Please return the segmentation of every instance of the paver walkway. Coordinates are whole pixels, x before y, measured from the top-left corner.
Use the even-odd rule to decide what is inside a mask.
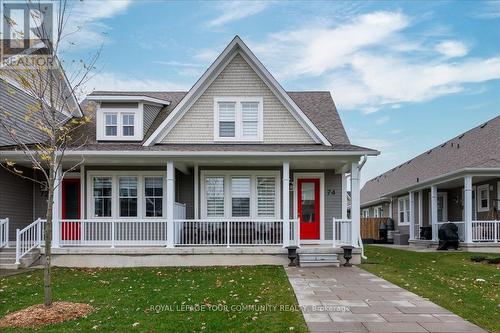
[[[316,268],[286,268],[287,274],[296,294],[300,306],[307,324],[311,332],[448,332],[452,333],[475,332],[486,332],[486,331],[443,308],[387,281],[356,267],[347,268],[320,267]]]

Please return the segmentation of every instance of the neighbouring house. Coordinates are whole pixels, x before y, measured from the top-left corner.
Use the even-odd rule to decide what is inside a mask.
[[[361,190],[361,218],[393,218],[396,232],[408,235],[410,243],[415,245],[436,246],[438,239],[438,230],[446,222],[456,223],[463,248],[497,246],[500,239],[500,216],[498,210],[500,202],[500,115],[481,125],[459,135],[368,181]]]
[[[84,158],[84,162],[78,169],[66,175],[57,191],[54,204],[53,264],[69,266],[102,266],[287,263],[287,246],[299,245],[300,264],[338,264],[337,253],[343,252],[340,245],[354,245],[354,261],[360,261],[359,212],[359,173],[366,155],[378,155],[378,151],[351,144],[329,92],[311,91],[286,92],[237,35],[188,92],[94,91],[81,105],[82,111],[93,120],[73,136],[84,136],[85,141],[75,142],[75,147],[66,152],[64,161],[70,165]],[[31,184],[25,186],[26,196],[8,204],[26,210],[26,216],[16,218],[15,228],[25,227],[19,252],[18,258],[44,243],[39,231],[44,225],[42,209],[31,202],[41,188]],[[0,151],[0,157],[7,157],[27,166],[22,153],[8,147]],[[351,182],[351,201],[356,213],[347,219],[347,176]],[[0,218],[7,218],[10,211],[2,210],[0,202]],[[17,191],[11,188],[6,194]]]

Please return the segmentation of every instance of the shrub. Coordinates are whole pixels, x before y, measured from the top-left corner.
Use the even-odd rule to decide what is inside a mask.
[[[472,256],[470,259],[471,261],[476,262],[481,262],[487,259],[485,256],[478,255],[476,256]]]
[[[500,264],[500,257],[494,257],[496,258],[491,258],[487,259],[487,261],[489,264],[493,264],[495,265]]]

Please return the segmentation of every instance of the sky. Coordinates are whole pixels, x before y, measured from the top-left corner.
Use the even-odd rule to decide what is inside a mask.
[[[239,35],[286,90],[330,90],[352,143],[379,150],[382,155],[369,158],[362,172],[362,183],[455,136],[500,114],[500,1],[372,1],[368,2],[312,1],[234,1],[87,1],[71,2],[66,31],[71,32],[60,52],[66,64],[90,57],[102,48],[92,78],[86,83],[85,90],[188,90],[235,35]]]

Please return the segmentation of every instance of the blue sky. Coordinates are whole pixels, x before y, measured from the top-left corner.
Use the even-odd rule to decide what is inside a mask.
[[[72,3],[67,31],[79,30],[68,38],[72,43],[64,47],[62,57],[68,62],[75,59],[86,59],[102,45],[103,49],[94,77],[86,84],[86,90],[188,90],[236,33],[240,36],[287,90],[326,90],[331,91],[352,143],[381,150],[381,156],[369,160],[363,171],[363,182],[416,155],[466,130],[500,114],[500,2],[485,1],[335,2],[320,1],[316,2],[242,1],[238,2],[178,1],[84,1]]]

